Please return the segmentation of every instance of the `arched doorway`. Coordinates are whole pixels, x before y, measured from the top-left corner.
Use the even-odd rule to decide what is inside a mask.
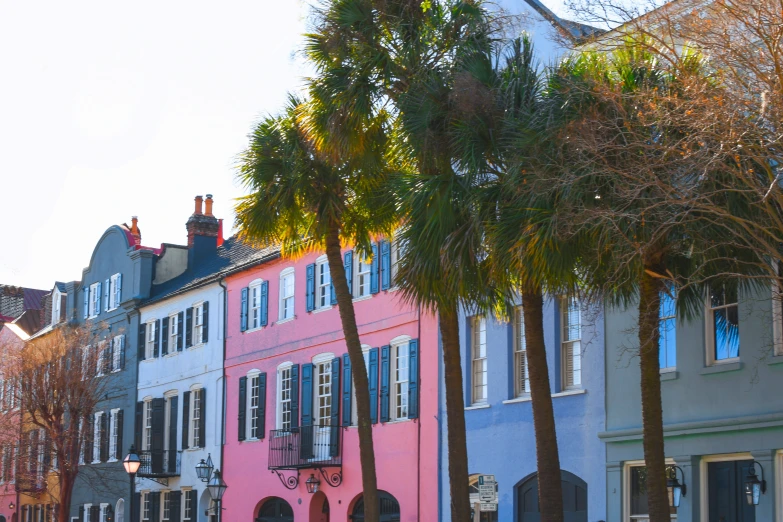
[[[587,522],[587,484],[574,474],[561,470],[561,480],[563,499],[564,522]],[[521,482],[517,487],[517,522],[540,522],[541,518],[539,510],[538,495],[538,481],[537,474],[532,474]]]
[[[294,519],[292,507],[284,500],[278,497],[272,497],[265,501],[259,510],[255,522],[293,522]]]
[[[380,509],[380,522],[400,522],[400,507],[398,501],[390,494],[384,491],[378,490]],[[364,522],[364,500],[362,495],[357,501],[353,509],[350,519],[353,522]]]
[[[0,522],[6,522],[6,517],[4,515],[0,515]]]

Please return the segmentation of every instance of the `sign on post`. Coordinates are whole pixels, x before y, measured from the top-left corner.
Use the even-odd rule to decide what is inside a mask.
[[[480,511],[483,512],[496,512],[497,510],[497,505],[499,505],[495,502],[493,503],[481,503],[480,506]]]
[[[479,499],[483,506],[491,503],[497,503],[497,485],[494,475],[479,475],[478,480],[478,487]],[[482,506],[481,511],[488,511],[491,509],[483,509]]]

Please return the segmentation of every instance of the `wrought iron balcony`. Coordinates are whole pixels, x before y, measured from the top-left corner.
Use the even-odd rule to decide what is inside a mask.
[[[160,478],[180,476],[180,451],[172,450],[148,450],[138,452],[141,463],[138,472],[138,477]]]
[[[271,430],[269,440],[269,449],[268,470],[294,470],[310,468],[341,467],[342,430],[340,426],[320,425],[313,425],[283,430]]]

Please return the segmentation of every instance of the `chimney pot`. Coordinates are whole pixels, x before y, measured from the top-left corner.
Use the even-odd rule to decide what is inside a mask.
[[[213,216],[212,209],[213,203],[213,199],[212,194],[208,194],[206,195],[205,208],[205,215],[210,217]]]
[[[130,231],[135,240],[135,243],[137,246],[141,244],[141,235],[140,231],[138,227],[138,216],[132,216],[132,225]]]
[[[201,215],[202,213],[202,209],[203,199],[201,195],[199,195],[195,197],[195,206],[194,215]]]

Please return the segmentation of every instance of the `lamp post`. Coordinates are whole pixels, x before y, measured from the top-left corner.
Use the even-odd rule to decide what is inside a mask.
[[[220,471],[216,469],[212,475],[207,487],[213,500],[215,500],[218,517],[218,522],[221,522],[222,518],[222,498],[227,488],[227,484],[223,480],[221,476]]]
[[[139,469],[141,464],[141,462],[134,445],[131,445],[129,452],[123,461],[123,465],[130,478],[130,516],[131,522],[135,522],[134,514],[135,496],[135,476]]]

